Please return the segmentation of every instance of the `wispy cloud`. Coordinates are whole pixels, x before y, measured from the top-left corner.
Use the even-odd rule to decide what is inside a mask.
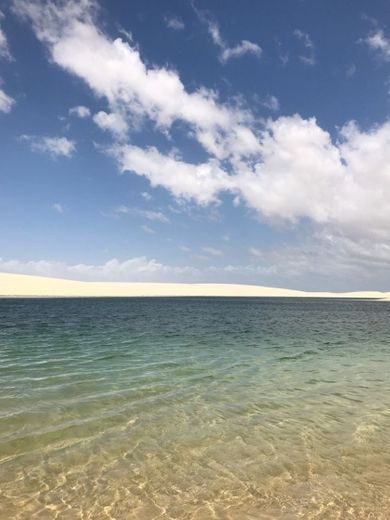
[[[63,214],[65,210],[64,206],[62,204],[58,203],[53,203],[51,206],[52,209],[56,212],[60,214]]]
[[[262,259],[264,258],[264,253],[260,250],[254,247],[250,247],[248,251],[250,254],[251,255],[257,258]]]
[[[385,61],[390,61],[390,38],[386,37],[383,30],[376,30],[369,35],[364,41],[371,49],[378,52],[380,57]]]
[[[114,213],[118,215],[122,214],[123,215],[130,215],[139,216],[146,219],[151,221],[155,221],[163,223],[169,223],[169,218],[165,214],[160,211],[147,210],[139,208],[134,207],[130,207],[123,205],[114,208]]]
[[[266,108],[271,111],[276,112],[280,110],[280,103],[277,97],[269,94],[260,100],[261,106],[262,105]]]
[[[280,61],[283,66],[286,66],[289,61],[289,54],[283,47],[281,42],[277,37],[276,40],[276,48],[278,57]]]
[[[74,153],[76,149],[76,145],[74,141],[69,139],[65,137],[56,137],[38,136],[22,134],[19,139],[22,141],[29,143],[31,150],[35,152],[47,153],[49,155],[54,158],[61,157],[61,156],[70,158]]]
[[[264,285],[280,285],[318,290],[383,289],[388,287],[390,268],[390,244],[378,243],[373,247],[372,243],[364,240],[354,242],[345,237],[325,234],[321,234],[313,238],[304,239],[298,244],[287,244],[271,249],[258,249],[254,247],[250,250],[251,258],[248,263],[240,264],[210,265],[210,255],[192,255],[192,258],[207,263],[203,267],[197,268],[187,265],[167,265],[155,259],[142,256],[121,260],[114,258],[101,264],[73,264],[52,260],[37,260],[23,261],[14,259],[8,260],[0,258],[0,272],[27,274],[91,281],[154,282],[152,281],[189,282],[254,283]]]
[[[155,234],[155,231],[153,229],[146,225],[142,225],[141,228],[145,233],[150,234]]]
[[[166,280],[183,281],[187,280],[191,277],[196,276],[197,270],[188,266],[183,267],[166,265],[156,260],[141,256],[131,258],[121,261],[115,258],[109,260],[102,264],[67,264],[64,262],[49,260],[25,261],[0,259],[0,272],[16,273],[66,278],[79,280],[112,281],[124,281],[135,282],[144,281],[148,282],[153,281],[161,281]]]
[[[298,57],[304,64],[312,66],[316,64],[315,47],[308,33],[303,32],[299,29],[296,29],[293,34],[301,41],[306,51],[306,54],[302,54]]]
[[[7,38],[4,31],[0,25],[0,58],[11,60],[13,59],[10,50]],[[4,19],[4,15],[0,9],[0,23]]]
[[[0,111],[7,113],[10,112],[15,103],[15,101],[12,97],[7,94],[0,87]]]
[[[352,63],[346,69],[346,77],[348,78],[352,78],[356,73],[356,65]]]
[[[12,60],[13,58],[11,54],[7,38],[4,31],[0,25],[0,59]],[[0,111],[6,113],[10,112],[16,101],[1,88],[0,87]],[[0,9],[0,24],[4,17],[4,15]],[[1,84],[1,78],[0,80],[0,86]]]
[[[147,201],[150,201],[152,199],[152,195],[148,192],[142,192],[141,196]]]
[[[89,108],[84,106],[78,105],[80,106],[75,106],[69,109],[69,115],[78,117],[83,119],[91,116],[91,113]]]
[[[170,16],[168,15],[164,17],[164,19],[165,23],[168,28],[178,31],[184,30],[185,26],[184,22],[178,17],[176,16]]]
[[[238,58],[247,54],[253,55],[259,58],[262,54],[262,48],[257,44],[247,40],[242,40],[239,44],[233,47],[227,47],[222,50],[220,57],[222,62],[225,63],[233,58]]]
[[[258,44],[245,39],[241,40],[236,46],[229,46],[222,36],[218,23],[210,19],[207,14],[196,7],[194,2],[192,2],[192,6],[199,19],[207,28],[213,42],[220,50],[219,56],[219,60],[224,64],[232,59],[241,57],[248,54],[252,55],[258,58],[262,56],[263,52],[262,48]]]
[[[254,260],[253,265],[259,267],[263,272],[280,280],[288,280],[294,283],[294,279],[299,281],[298,283],[301,287],[304,280],[308,281],[312,275],[318,288],[318,281],[322,279],[328,287],[334,289],[345,283],[345,288],[351,287],[351,281],[355,289],[373,288],[373,279],[380,280],[378,288],[388,287],[388,283],[390,268],[390,244],[379,241],[374,243],[365,239],[353,240],[339,234],[319,232],[310,237],[303,237],[298,244],[293,243],[278,246],[271,249],[259,249],[252,247],[249,251]]]
[[[212,247],[207,246],[202,248],[202,251],[207,254],[212,256],[217,257],[223,256],[223,252],[220,250],[213,247]]]

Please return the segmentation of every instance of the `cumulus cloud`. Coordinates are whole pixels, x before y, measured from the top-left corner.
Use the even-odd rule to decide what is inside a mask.
[[[143,256],[139,257],[135,257],[121,261],[114,258],[102,264],[68,264],[63,262],[46,260],[30,261],[8,260],[0,258],[0,272],[16,273],[46,276],[88,281],[120,281],[127,282],[185,280],[192,276],[196,275],[197,270],[190,267],[179,267],[166,265],[154,259],[149,259]]]
[[[385,250],[390,241],[388,226],[390,218],[390,122],[362,130],[354,122],[348,122],[333,136],[313,118],[305,119],[298,115],[257,121],[249,109],[220,101],[217,92],[202,88],[188,90],[177,72],[168,68],[145,64],[136,46],[119,38],[113,40],[98,27],[96,20],[96,5],[92,0],[70,1],[62,3],[14,0],[15,11],[30,21],[37,36],[48,48],[52,61],[65,70],[83,80],[94,94],[107,102],[110,112],[101,112],[101,126],[116,114],[121,117],[123,133],[133,130],[138,122],[147,120],[154,125],[154,130],[166,133],[173,124],[182,124],[188,136],[202,145],[206,158],[197,164],[187,162],[177,151],[165,153],[153,146],[143,147],[118,141],[106,151],[116,159],[121,172],[129,171],[146,178],[153,187],[162,186],[178,199],[192,201],[200,205],[218,204],[224,191],[253,210],[260,218],[269,222],[285,221],[293,227],[308,220],[315,231],[344,237],[344,244],[371,244],[371,251]],[[308,34],[296,29],[295,35],[306,49],[300,60],[309,65],[315,65],[315,48]],[[220,33],[218,25],[208,26],[212,38],[221,51],[228,49]],[[386,55],[387,41],[382,32],[368,44]],[[352,246],[344,249],[347,256],[353,254]],[[230,51],[223,59],[233,57]],[[276,100],[270,106],[276,108]]]
[[[74,141],[69,139],[65,137],[55,137],[39,136],[27,135],[25,134],[20,136],[20,140],[23,141],[28,142],[32,151],[37,152],[46,153],[53,158],[61,157],[71,157],[74,153],[76,149],[76,145]]]
[[[117,113],[108,113],[101,111],[93,116],[93,121],[103,130],[111,132],[114,136],[120,138],[124,138],[128,130],[128,125],[124,118],[121,114]]]
[[[130,171],[147,178],[153,187],[161,186],[169,190],[175,197],[190,200],[194,200],[200,204],[205,205],[217,200],[218,192],[231,188],[231,181],[229,175],[220,168],[215,160],[211,160],[205,163],[197,164],[187,163],[174,156],[169,156],[162,154],[154,147],[144,149],[131,145],[111,147],[110,153],[118,160],[121,171]]]
[[[0,87],[0,111],[7,113],[11,111],[12,108],[15,103],[15,100],[7,94]]]
[[[390,216],[390,205],[388,198],[390,191],[390,122],[363,133],[353,122],[341,128],[338,141],[333,142],[329,133],[322,129],[314,119],[305,120],[298,116],[293,117],[282,117],[274,121],[269,121],[263,133],[261,160],[251,168],[246,167],[237,175],[236,182],[239,192],[248,204],[268,217],[282,218],[293,222],[301,218],[308,218],[319,224],[328,224],[340,227],[349,232],[386,233],[388,220]]]
[[[113,41],[101,31],[93,20],[96,6],[92,0],[72,1],[63,4],[25,0],[14,0],[14,9],[17,14],[31,21],[37,37],[47,45],[53,61],[62,68],[84,80],[96,95],[106,99],[113,114],[120,114],[124,120],[131,120],[133,124],[146,118],[154,122],[159,129],[166,130],[176,121],[182,121],[190,126],[194,135],[206,150],[221,157],[228,156],[238,147],[248,154],[252,153],[256,147],[256,140],[250,128],[242,126],[248,120],[248,112],[218,103],[217,94],[213,91],[202,88],[191,92],[187,91],[177,72],[161,67],[146,67],[137,48],[119,38]],[[107,115],[103,117],[107,125],[108,119]]]
[[[87,107],[79,105],[80,106],[75,106],[70,108],[69,111],[69,115],[84,119],[90,117],[91,115],[90,109]]]
[[[122,171],[128,170],[148,178],[153,186],[162,186],[169,190],[175,197],[194,200],[201,205],[217,201],[220,193],[224,191],[230,192],[266,218],[277,220],[281,219],[295,223],[301,219],[309,219],[318,224],[338,227],[349,233],[383,234],[387,232],[390,215],[390,122],[363,132],[353,123],[346,124],[339,133],[337,140],[333,140],[329,133],[321,128],[314,118],[306,120],[297,115],[268,121],[260,136],[260,153],[250,162],[239,160],[233,163],[233,169],[229,174],[221,168],[216,160],[196,165],[184,162],[179,157],[163,155],[156,148],[142,149],[132,145],[120,146],[110,151],[118,160]]]
[[[166,26],[171,29],[178,31],[184,30],[185,26],[184,22],[179,18],[176,16],[165,16],[164,19]]]
[[[296,29],[293,33],[295,37],[301,41],[306,52],[306,53],[299,56],[300,60],[307,65],[316,65],[315,48],[313,42],[308,34],[298,29]]]
[[[381,57],[386,61],[390,61],[390,39],[385,36],[383,30],[378,30],[371,33],[365,40],[366,44],[373,50],[378,52]]]

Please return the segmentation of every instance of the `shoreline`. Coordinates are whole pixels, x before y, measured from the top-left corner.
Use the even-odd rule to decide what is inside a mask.
[[[177,283],[110,282],[91,282],[8,273],[0,273],[0,298],[109,298],[132,297],[168,298],[181,297],[215,297],[248,298],[298,298],[353,299],[383,301],[390,301],[390,292],[372,291],[331,292],[321,291],[304,291],[253,285],[235,284],[193,283],[195,284]]]

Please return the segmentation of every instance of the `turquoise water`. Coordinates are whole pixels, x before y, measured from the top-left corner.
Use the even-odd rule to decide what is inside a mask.
[[[254,299],[125,299],[0,300],[0,519],[301,519],[389,519],[390,511],[390,303],[370,301]]]

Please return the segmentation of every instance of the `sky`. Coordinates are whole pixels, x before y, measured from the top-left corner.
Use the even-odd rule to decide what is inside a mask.
[[[223,0],[142,0],[80,1],[0,0],[0,271],[61,277],[81,280],[244,283],[312,290],[390,290],[390,8],[387,0]]]

